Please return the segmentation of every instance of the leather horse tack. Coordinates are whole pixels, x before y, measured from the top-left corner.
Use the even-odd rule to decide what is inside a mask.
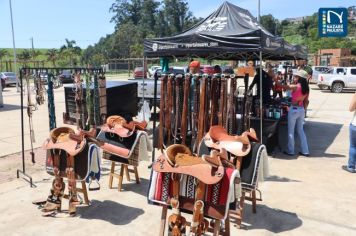
[[[135,121],[127,122],[123,117],[115,115],[117,116],[111,116],[107,118],[106,123],[102,125],[101,130],[97,137],[98,145],[105,151],[110,153],[124,158],[129,156],[131,146],[136,137],[136,133],[135,130],[144,130],[147,125],[146,121],[139,122]]]
[[[196,191],[196,200],[194,204],[192,224],[191,225],[191,232],[195,235],[200,235],[206,232],[208,226],[208,222],[204,217],[204,200],[207,184],[215,184],[222,180],[225,170],[222,163],[226,158],[227,153],[223,152],[219,153],[215,150],[212,151],[210,156],[204,154],[202,158],[193,155],[189,149],[189,148],[181,144],[175,144],[168,147],[166,151],[159,157],[153,165],[153,169],[157,172],[168,172],[172,174],[173,186],[173,197],[169,201],[172,207],[173,214],[168,218],[170,235],[179,236],[185,234],[186,219],[181,216],[179,209],[179,193],[180,183],[179,174],[186,174],[197,178],[198,184]]]
[[[185,146],[180,144],[175,144],[168,147],[166,151],[154,162],[153,166],[153,170],[157,172],[166,172],[173,173],[190,175],[196,178],[202,182],[206,184],[214,184],[220,181],[224,174],[224,166],[219,166],[217,167],[205,161],[201,158],[193,155],[186,149],[190,150]]]
[[[65,172],[68,179],[69,203],[68,213],[71,215],[76,215],[76,206],[79,202],[77,197],[76,184],[76,174],[74,170],[75,156],[82,152],[86,144],[86,136],[95,136],[95,129],[89,132],[83,131],[75,134],[74,130],[68,127],[59,127],[51,130],[49,138],[43,143],[43,148],[50,151],[53,159],[53,170],[55,178],[53,182],[51,192],[42,211],[45,212],[43,216],[48,216],[57,211],[61,211],[61,200],[64,194],[65,185],[60,174],[60,158],[63,157],[63,152],[65,153],[66,163],[66,167]]]
[[[241,136],[235,135],[229,135],[225,129],[221,126],[217,125],[218,126],[211,126],[208,133],[207,132],[204,138],[204,142],[208,147],[213,148],[218,150],[225,149],[230,153],[236,156],[244,156],[248,154],[251,150],[251,146],[250,141],[258,141],[255,131],[251,128],[250,131],[245,131]]]

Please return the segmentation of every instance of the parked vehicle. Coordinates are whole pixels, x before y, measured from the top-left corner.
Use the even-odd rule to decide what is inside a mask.
[[[5,81],[5,86],[10,85],[16,85],[17,83],[17,78],[15,73],[13,72],[1,72],[0,74],[0,78]]]
[[[41,73],[40,72],[40,76],[42,83],[47,84],[48,84],[48,74],[45,72]]]
[[[188,72],[186,67],[177,67],[173,66],[175,67],[169,67],[168,75],[169,74],[175,74],[173,75],[181,74],[183,75]],[[156,70],[158,77],[161,77],[162,71],[162,70],[163,69],[160,68],[156,69]]]
[[[161,69],[161,66],[151,66],[151,68],[147,71],[149,72],[149,76],[152,77],[157,69]]]
[[[134,79],[142,79],[144,76],[144,68],[142,67],[137,67],[134,69],[134,73],[133,75]]]
[[[313,72],[312,77],[310,81],[310,82],[314,82],[317,83],[318,79],[318,75],[321,74],[325,74],[329,73],[332,68],[331,67],[323,66],[312,66],[312,70]]]
[[[59,81],[62,83],[72,83],[74,82],[74,78],[70,70],[63,70],[61,74],[59,76]]]
[[[332,74],[337,73],[336,71],[338,70],[334,70],[333,67],[323,66],[312,66],[313,73],[310,82],[315,83],[319,82],[318,81],[318,78],[319,74]],[[341,67],[336,67],[339,68]]]
[[[214,68],[213,66],[207,65],[202,65],[200,68],[203,74],[207,74],[212,75],[215,73]]]
[[[144,98],[149,101],[150,106],[154,105],[153,104],[154,94],[154,81],[153,76],[144,80],[142,78],[133,78],[132,80],[138,83],[138,97],[140,98]],[[180,74],[184,75],[187,71],[187,67],[177,67],[173,66],[175,67],[170,67],[169,70],[168,74],[176,74],[174,75]],[[157,80],[157,105],[159,105],[160,91],[160,80]],[[158,77],[161,77],[162,73],[162,69],[158,68],[153,74],[157,72]]]
[[[318,79],[318,87],[321,89],[327,88],[331,90],[333,92],[338,93],[342,92],[344,88],[351,88],[356,89],[356,67],[340,67],[332,69],[337,73],[333,74],[319,74]]]

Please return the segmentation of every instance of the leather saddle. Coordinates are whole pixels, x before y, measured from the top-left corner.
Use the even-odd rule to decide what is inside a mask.
[[[135,142],[137,133],[136,130],[144,130],[147,125],[146,121],[139,122],[135,121],[127,122],[123,117],[116,115],[107,118],[106,123],[102,125],[101,130],[96,139],[101,142],[99,146],[105,151],[112,154],[122,157],[127,158],[129,155],[131,149]]]
[[[206,184],[214,184],[218,182],[223,178],[224,174],[224,167],[219,159],[219,155],[211,156],[205,155],[202,157],[194,156],[187,146],[180,144],[175,144],[168,147],[160,157],[154,162],[153,166],[153,170],[157,172],[164,172],[184,174],[192,176],[196,178]],[[222,152],[221,155],[225,155]]]
[[[139,122],[135,121],[127,122],[123,117],[116,115],[107,118],[106,122],[101,128],[102,131],[116,134],[121,137],[128,137],[132,135],[136,129],[139,130],[144,130],[147,126],[147,122],[145,121]]]
[[[205,135],[204,140],[205,145],[212,148],[219,150],[225,149],[230,153],[236,156],[245,156],[250,152],[251,148],[251,142],[256,142],[258,141],[255,130],[251,128],[249,131],[245,131],[242,135],[238,136],[239,135],[229,135],[227,131],[221,126],[217,125],[210,127],[209,132]]]
[[[86,144],[86,139],[84,138],[84,134],[76,134],[74,130],[72,128],[66,127],[59,127],[52,130],[51,130],[50,134],[50,138],[49,138],[44,142],[43,147],[43,148],[47,150],[50,149],[56,149],[63,150],[69,154],[67,155],[74,156],[75,156],[82,151]]]

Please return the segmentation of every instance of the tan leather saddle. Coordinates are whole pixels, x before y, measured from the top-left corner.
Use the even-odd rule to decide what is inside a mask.
[[[252,128],[248,131],[244,132],[241,136],[235,135],[229,135],[223,127],[219,125],[215,125],[210,127],[209,132],[205,135],[204,140],[206,146],[219,150],[225,149],[232,154],[236,156],[244,156],[248,154],[251,150],[251,146],[250,142],[254,142],[258,141],[256,133]]]
[[[102,141],[99,146],[105,151],[118,156],[126,158],[130,155],[130,149],[121,145],[123,140],[123,139],[128,138],[134,138],[133,135],[136,130],[143,130],[148,126],[146,121],[139,122],[135,121],[127,122],[123,117],[116,115],[107,118],[106,123],[102,125],[101,130],[97,138]]]
[[[101,130],[106,132],[113,133],[114,133],[121,137],[127,137],[131,136],[136,129],[139,130],[144,130],[147,126],[147,122],[145,121],[139,122],[135,121],[127,122],[123,117],[116,115],[107,118],[106,122],[101,128]]]
[[[84,138],[78,139],[78,136],[72,128],[66,127],[59,127],[52,130],[51,130],[50,134],[50,138],[47,139],[44,143],[42,147],[47,150],[50,149],[56,149],[63,150],[69,154],[71,156],[75,156],[82,151],[86,143],[86,139]]]
[[[168,147],[160,157],[156,161],[153,165],[153,169],[157,172],[166,172],[184,174],[192,176],[196,178],[206,184],[214,184],[220,181],[224,174],[224,165],[214,164],[210,162],[204,160],[204,158],[192,155],[192,154],[188,147],[181,144],[175,144]],[[214,161],[214,163],[219,163],[218,161]]]

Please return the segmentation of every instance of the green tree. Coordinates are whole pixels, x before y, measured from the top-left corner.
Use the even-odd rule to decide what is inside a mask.
[[[60,50],[60,54],[65,58],[68,59],[69,57],[69,62],[70,66],[74,66],[76,64],[74,58],[81,55],[81,51],[82,51],[80,47],[76,46],[76,42],[75,40],[71,40],[65,39],[66,43],[65,45],[61,46]]]
[[[262,26],[266,29],[271,33],[275,35],[279,35],[281,32],[281,26],[280,22],[276,19],[270,14],[266,15],[261,16],[260,23],[261,21]]]
[[[176,34],[183,31],[186,27],[186,25],[192,17],[192,13],[189,10],[188,3],[184,1],[180,0],[164,0],[163,3],[163,10],[164,20],[168,22],[169,29],[168,33],[169,35]]]
[[[47,58],[47,60],[52,62],[53,67],[56,67],[56,62],[59,58],[58,52],[57,49],[50,49],[46,52]]]
[[[112,47],[112,48],[115,53],[113,56],[117,58],[128,57],[132,57],[131,50],[131,46],[137,43],[143,44],[143,40],[142,33],[143,32],[139,31],[139,27],[135,25],[131,22],[127,22],[127,23],[121,25],[118,29],[113,36]]]
[[[153,0],[144,0],[142,4],[142,8],[140,14],[139,24],[138,25],[143,36],[145,39],[147,36],[151,37],[155,37],[156,33],[154,32],[155,28],[156,25],[159,20],[157,17],[158,13],[158,8],[160,4],[160,3]]]
[[[30,51],[32,60],[36,60],[37,57],[41,55],[41,52],[38,50],[32,50]]]
[[[8,51],[5,49],[0,49],[0,68],[2,71],[3,63],[3,59],[9,55]]]
[[[133,22],[136,26],[139,22],[142,8],[142,0],[130,0],[132,1],[124,0],[116,0],[112,5],[109,11],[114,13],[114,15],[111,19],[111,22],[115,22],[116,24],[116,28],[122,24],[124,24],[128,22],[129,21]]]
[[[32,59],[31,52],[27,49],[23,50],[18,56],[18,58],[22,61],[25,66],[27,66],[29,61],[30,61],[31,57]]]

